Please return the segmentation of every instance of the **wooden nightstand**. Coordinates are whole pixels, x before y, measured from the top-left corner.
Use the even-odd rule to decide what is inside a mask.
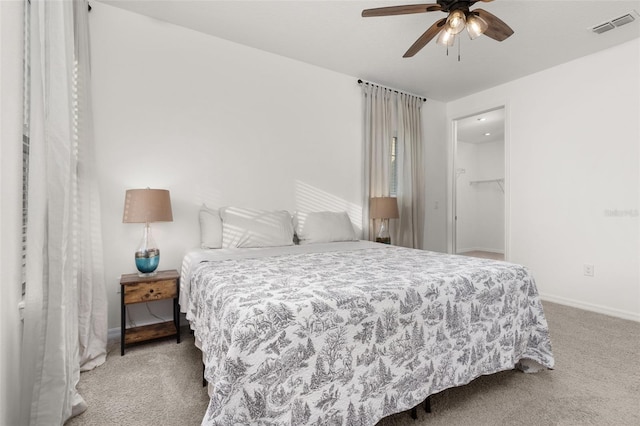
[[[159,271],[156,275],[148,277],[140,277],[137,273],[122,275],[120,280],[121,288],[121,357],[125,352],[125,345],[175,335],[179,344],[180,342],[179,291],[179,282],[180,276],[176,270],[168,270],[166,271]],[[150,302],[168,299],[173,299],[173,321],[169,321],[126,329],[126,306],[132,304]]]

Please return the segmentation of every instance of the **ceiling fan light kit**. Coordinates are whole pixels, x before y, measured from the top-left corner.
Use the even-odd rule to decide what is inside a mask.
[[[453,34],[456,35],[463,31],[465,27],[466,23],[466,17],[464,11],[460,10],[461,9],[456,9],[451,12],[448,17],[444,31],[448,31]]]
[[[466,24],[467,31],[471,40],[475,39],[481,35],[486,31],[488,27],[488,23],[483,19],[473,14],[469,14],[471,15],[467,19],[467,26]]]
[[[437,4],[420,4],[386,7],[362,10],[362,17],[384,16],[441,11],[449,14],[447,18],[437,21],[427,29],[405,53],[403,57],[412,57],[434,38],[437,36],[436,43],[442,46],[450,47],[454,45],[456,36],[466,29],[471,41],[483,34],[497,41],[502,41],[511,36],[514,32],[507,24],[489,12],[481,9],[470,10],[470,7],[479,1],[488,2],[493,0],[437,0]]]
[[[437,44],[441,46],[448,47],[453,46],[455,42],[456,36],[455,34],[451,32],[446,29],[442,29],[444,30],[441,30],[436,41]]]
[[[436,41],[436,43],[442,46],[452,46],[455,42],[456,35],[460,34],[466,27],[470,39],[472,40],[480,36],[487,30],[488,26],[486,21],[472,12],[464,12],[460,10],[453,10],[447,19],[445,26],[440,32]]]

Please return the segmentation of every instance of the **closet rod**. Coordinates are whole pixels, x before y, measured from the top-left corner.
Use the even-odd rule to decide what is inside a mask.
[[[504,178],[500,178],[498,179],[494,179],[478,180],[470,181],[469,184],[472,185],[482,183],[496,183],[500,188],[503,193],[505,192],[504,189],[503,185],[504,181]]]
[[[479,180],[475,180],[468,182],[471,184],[480,183],[499,182],[503,182],[504,180],[504,178],[500,178],[498,179],[491,179]]]
[[[427,98],[410,93],[390,88],[366,81],[361,80],[363,79],[358,79],[357,82],[359,84],[371,85],[373,86],[382,87],[386,89],[391,90],[396,93],[400,93],[412,96],[419,98],[425,102],[427,101]]]

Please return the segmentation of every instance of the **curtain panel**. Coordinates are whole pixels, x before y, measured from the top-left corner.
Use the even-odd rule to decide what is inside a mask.
[[[392,231],[395,238],[395,244],[406,247],[417,248],[423,248],[423,238],[425,214],[424,210],[425,194],[424,154],[422,140],[421,115],[420,111],[423,100],[415,96],[404,94],[397,94],[397,100],[398,122],[397,131],[399,153],[398,172],[398,191],[397,198],[399,213],[398,225]]]
[[[399,219],[389,221],[392,244],[414,248],[423,248],[424,214],[424,183],[421,115],[420,110],[423,102],[421,98],[369,83],[363,83],[361,88],[363,101],[364,176],[363,225],[365,239],[375,240],[375,232],[379,225],[378,221],[369,220],[369,200],[373,197],[390,197],[390,165],[391,145],[393,137],[397,137],[397,174],[398,184],[396,197],[398,203]]]
[[[30,136],[25,300],[22,363],[21,416],[23,425],[62,425],[67,419],[84,411],[87,406],[76,389],[81,369],[91,369],[106,360],[107,304],[102,265],[102,247],[99,212],[99,202],[95,175],[90,90],[89,47],[86,0],[66,0],[58,1],[32,0],[30,4]]]
[[[375,240],[376,225],[369,217],[370,197],[378,197],[389,196],[391,142],[395,133],[394,128],[395,109],[394,92],[384,87],[368,84],[363,84],[362,89],[364,117],[363,123],[364,147],[364,174],[363,227],[364,239]]]

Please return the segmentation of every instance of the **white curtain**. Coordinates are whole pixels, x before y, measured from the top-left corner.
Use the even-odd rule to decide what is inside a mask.
[[[423,100],[418,97],[401,93],[397,95],[398,123],[397,127],[398,147],[398,183],[397,198],[399,213],[397,225],[393,230],[395,244],[406,247],[417,248],[423,248],[425,188],[423,166],[424,168],[422,141],[421,115],[420,110]]]
[[[25,308],[22,356],[22,423],[33,425],[57,425],[85,410],[87,406],[76,389],[81,369],[91,369],[106,360],[107,306],[102,264],[102,250],[98,195],[95,178],[89,72],[88,7],[86,0],[60,1],[32,0],[30,7],[30,139]]]
[[[373,197],[390,196],[390,149],[393,137],[397,137],[397,200],[400,219],[390,221],[391,240],[393,244],[413,248],[422,248],[424,224],[424,186],[422,134],[420,111],[423,102],[421,98],[369,83],[362,83],[364,119],[364,184],[363,219],[364,239],[375,240],[375,230],[379,225],[369,219],[369,199]]]
[[[364,239],[375,240],[376,225],[369,219],[369,199],[373,197],[385,197],[389,196],[391,142],[394,135],[395,119],[394,91],[377,85],[362,83],[362,89],[364,116],[364,126],[363,130],[364,140],[364,179],[363,224]]]

